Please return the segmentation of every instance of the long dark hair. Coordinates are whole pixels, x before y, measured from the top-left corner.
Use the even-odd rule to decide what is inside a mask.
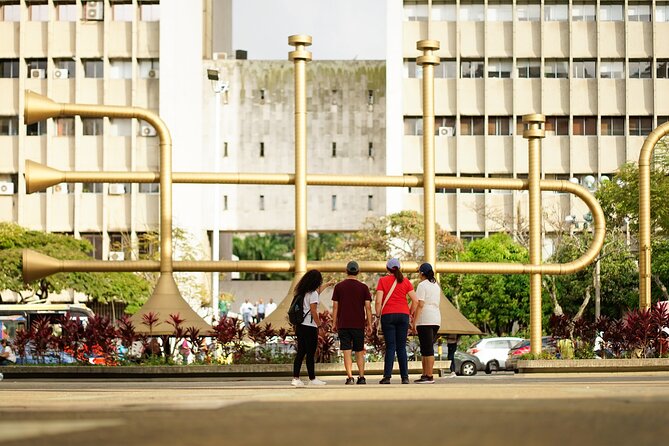
[[[323,277],[320,271],[314,269],[306,272],[303,276],[299,281],[295,287],[294,294],[295,296],[299,295],[303,296],[310,292],[316,291],[321,285],[323,281]]]
[[[393,274],[397,282],[397,283],[401,283],[404,279],[404,277],[402,273],[399,268],[395,267],[394,267],[391,269],[387,268],[388,271],[392,274]]]
[[[422,275],[426,277],[427,280],[433,283],[436,283],[436,279],[433,270],[431,270],[426,273],[421,272]]]

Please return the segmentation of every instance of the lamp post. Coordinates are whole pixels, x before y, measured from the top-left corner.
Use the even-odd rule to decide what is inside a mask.
[[[220,123],[221,93],[228,92],[229,84],[220,80],[220,71],[217,69],[207,69],[207,76],[211,83],[214,94],[214,139],[212,152],[214,157],[213,169],[217,174],[220,170],[220,161],[221,157],[220,142]],[[220,217],[221,208],[220,204],[221,192],[221,187],[220,183],[215,183],[214,188],[212,238],[212,261],[216,262],[220,260]],[[216,271],[212,273],[212,325],[218,318],[218,312],[220,288],[220,273]]]

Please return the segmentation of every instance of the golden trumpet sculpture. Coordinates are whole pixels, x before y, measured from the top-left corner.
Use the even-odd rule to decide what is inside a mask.
[[[588,189],[568,181],[540,180],[541,146],[543,115],[525,115],[522,120],[529,125],[522,135],[528,139],[529,157],[528,179],[511,179],[444,177],[435,177],[434,136],[434,66],[439,64],[439,57],[432,53],[439,49],[439,41],[423,40],[416,46],[425,53],[416,60],[423,68],[423,102],[424,124],[423,153],[423,175],[383,176],[308,174],[306,158],[306,63],[313,57],[305,48],[311,44],[311,36],[297,35],[289,37],[289,44],[296,48],[288,54],[295,66],[295,174],[239,173],[171,173],[171,141],[168,129],[160,119],[150,111],[136,108],[70,104],[60,104],[30,91],[26,92],[25,111],[26,124],[57,116],[116,117],[144,119],[155,127],[160,138],[160,172],[68,172],[55,169],[27,160],[25,166],[26,191],[30,194],[62,182],[147,183],[160,182],[160,210],[161,254],[160,261],[100,261],[60,260],[29,250],[23,253],[23,273],[26,283],[59,272],[161,271],[160,279],[152,296],[132,319],[141,331],[141,315],[151,311],[160,313],[164,318],[153,334],[171,334],[173,329],[163,322],[169,314],[177,312],[188,319],[186,326],[195,325],[207,332],[210,328],[182,298],[172,276],[172,271],[227,272],[294,272],[296,281],[309,269],[315,268],[325,272],[341,272],[345,270],[346,261],[307,261],[307,221],[306,216],[307,186],[424,187],[425,260],[433,264],[437,273],[486,274],[530,274],[531,347],[534,354],[541,349],[541,274],[563,275],[577,272],[595,260],[603,244],[605,233],[605,219],[601,208]],[[172,225],[171,183],[287,185],[295,187],[295,261],[173,261],[171,233]],[[468,262],[436,262],[435,223],[435,188],[483,188],[507,190],[528,190],[530,197],[530,264]],[[541,262],[541,191],[568,192],[582,199],[593,215],[594,236],[592,244],[581,257],[565,264],[546,264]],[[385,261],[359,261],[361,270],[371,272],[385,272]],[[415,271],[420,263],[406,260],[403,265],[405,271]]]

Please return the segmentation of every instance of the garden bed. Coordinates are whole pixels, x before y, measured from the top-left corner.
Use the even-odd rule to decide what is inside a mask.
[[[519,360],[517,364],[518,373],[573,373],[606,372],[614,373],[621,372],[644,372],[669,371],[669,358],[650,358],[644,359],[640,358],[638,359],[584,359],[562,360]]]

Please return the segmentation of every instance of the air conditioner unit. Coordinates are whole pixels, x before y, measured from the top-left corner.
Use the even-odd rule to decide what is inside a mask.
[[[67,184],[58,184],[54,186],[53,185],[52,192],[55,194],[67,194],[68,192],[68,188]]]
[[[13,195],[14,193],[14,184],[11,182],[0,182],[0,195]]]
[[[140,135],[146,137],[156,136],[156,130],[151,126],[147,124],[142,124],[140,127]]]
[[[148,72],[148,78],[153,79],[158,79],[159,77],[159,70],[157,69],[150,69]]]
[[[109,187],[109,194],[112,195],[121,195],[126,193],[124,184],[110,184]]]
[[[45,78],[45,74],[46,74],[44,69],[31,69],[30,72],[30,78],[37,79],[41,79]]]
[[[439,136],[453,136],[454,134],[454,128],[452,127],[439,127]]]
[[[101,1],[87,1],[84,7],[85,19],[91,21],[99,21],[103,20],[104,16],[104,3]]]
[[[55,69],[53,73],[53,78],[56,79],[65,79],[69,77],[69,70],[67,69]]]
[[[111,251],[108,256],[108,260],[113,261],[124,261],[125,257],[124,252],[122,251]]]

